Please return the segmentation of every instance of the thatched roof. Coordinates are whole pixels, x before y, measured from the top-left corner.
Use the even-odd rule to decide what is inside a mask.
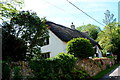
[[[74,38],[79,38],[79,37],[83,38],[87,38],[89,41],[90,39],[90,41],[94,46],[99,44],[95,41],[85,33],[84,32],[80,32],[80,31],[69,28],[62,25],[58,24],[48,21],[45,23],[49,26],[49,30],[50,30],[60,39],[65,42],[67,42]]]

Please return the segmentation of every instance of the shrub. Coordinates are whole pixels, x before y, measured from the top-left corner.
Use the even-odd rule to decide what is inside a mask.
[[[5,60],[9,60],[10,58],[11,61],[15,61],[24,60],[26,58],[26,54],[27,46],[26,46],[24,41],[22,39],[18,38],[13,35],[10,35],[12,34],[5,32],[3,29],[3,34],[2,41],[3,39],[2,48],[2,59]]]
[[[3,61],[2,64],[2,80],[9,80],[10,78],[10,70],[11,72],[9,65],[9,63],[5,61]]]
[[[76,58],[72,55],[63,53],[59,53],[56,58],[57,59],[59,59],[59,63],[62,69],[63,73],[65,73],[65,74],[71,71],[74,66],[77,59],[78,58]]]
[[[107,58],[115,59],[115,57],[113,56],[107,56]]]
[[[74,55],[62,53],[59,53],[55,58],[41,59],[37,60],[39,59],[34,60],[29,63],[31,68],[34,72],[35,78],[33,79],[37,80],[41,79],[42,80],[86,80],[90,78],[89,73],[88,75],[85,71],[78,69],[80,70],[75,69],[75,64],[77,60],[78,59],[74,57]]]
[[[18,80],[22,79],[22,74],[20,73],[20,69],[21,70],[19,66],[14,66],[13,71],[14,73],[13,80]]]
[[[82,70],[73,70],[72,73],[73,80],[86,80],[90,79],[90,75],[86,72]]]
[[[47,80],[59,80],[63,78],[67,80],[69,79],[70,80],[71,78],[71,76],[69,75],[71,71],[74,67],[75,61],[76,63],[76,59],[73,55],[61,53],[57,56],[58,57],[45,59],[31,61],[30,63],[29,63],[32,70],[34,70],[34,74],[36,77],[36,79]]]
[[[80,38],[75,38],[73,39],[68,42],[67,49],[67,53],[69,53],[75,56],[75,57],[82,58],[86,58],[94,55],[94,51],[92,47],[93,47],[89,40],[88,39]]]

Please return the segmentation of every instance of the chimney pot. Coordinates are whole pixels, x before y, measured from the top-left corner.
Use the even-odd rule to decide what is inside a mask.
[[[72,21],[71,27],[70,25],[71,29],[74,29],[75,31],[75,26]]]

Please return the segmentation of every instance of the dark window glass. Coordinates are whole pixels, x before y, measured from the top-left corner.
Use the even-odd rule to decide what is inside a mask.
[[[50,52],[46,52],[48,53],[42,53],[42,57],[45,58],[45,59],[50,57]]]

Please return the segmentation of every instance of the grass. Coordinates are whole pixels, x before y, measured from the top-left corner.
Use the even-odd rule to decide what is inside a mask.
[[[120,64],[117,64],[113,65],[113,66],[102,71],[95,76],[92,77],[92,80],[97,80],[101,78],[114,69],[120,65]]]

